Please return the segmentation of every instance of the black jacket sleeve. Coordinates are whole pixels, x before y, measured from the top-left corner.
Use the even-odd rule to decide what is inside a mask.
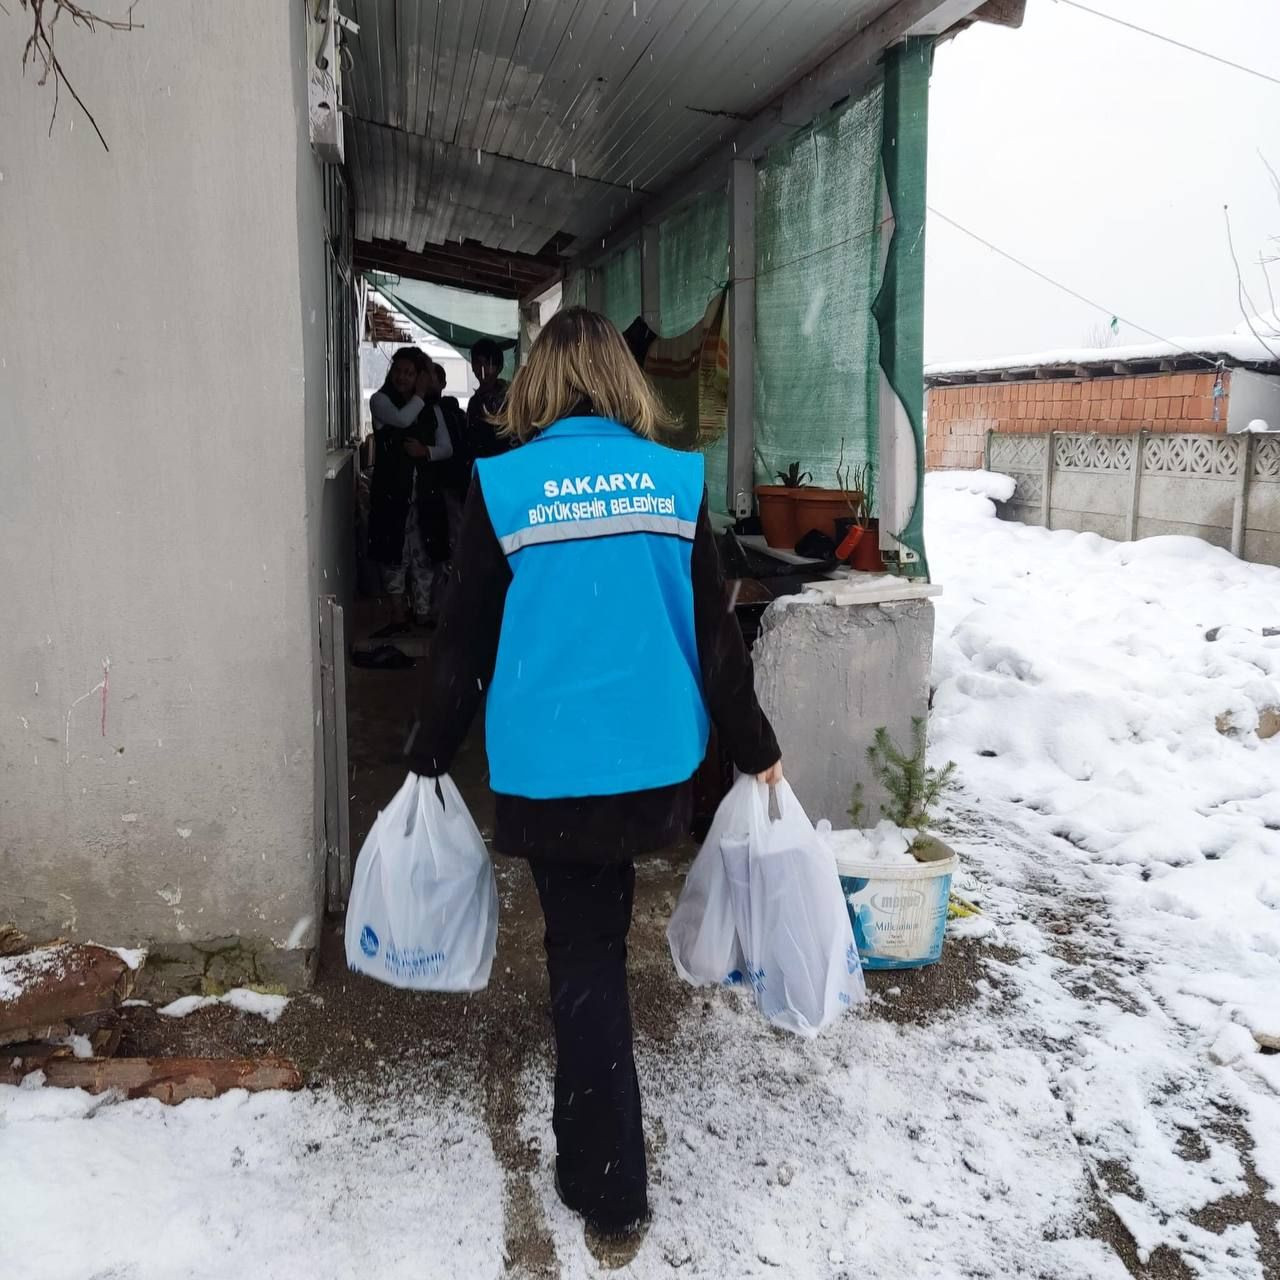
[[[759,704],[755,691],[753,665],[732,608],[726,597],[724,577],[705,495],[698,517],[692,554],[692,569],[696,638],[704,692],[711,718],[719,733],[721,743],[741,773],[753,774],[765,771],[780,759],[781,754],[775,734]]]
[[[485,689],[493,675],[510,570],[491,523],[478,482],[473,479],[468,493],[453,561],[454,572],[445,596],[438,628],[429,647],[417,721],[410,732],[405,752],[410,770],[424,776],[437,776],[448,771],[467,734]]]

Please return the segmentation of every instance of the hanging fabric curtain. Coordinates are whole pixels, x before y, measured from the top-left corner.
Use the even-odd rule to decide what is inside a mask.
[[[721,514],[727,512],[728,464],[727,435],[727,307],[724,302],[729,272],[729,212],[727,194],[723,187],[699,196],[662,221],[659,227],[658,327],[663,335],[686,335],[691,329],[714,337],[715,347],[705,353],[699,374],[696,447],[704,454],[710,509]]]
[[[700,321],[686,332],[672,338],[654,338],[647,346],[642,367],[676,421],[676,428],[663,442],[678,448],[704,450],[725,438],[727,423],[728,358],[726,293],[722,290],[713,295]]]

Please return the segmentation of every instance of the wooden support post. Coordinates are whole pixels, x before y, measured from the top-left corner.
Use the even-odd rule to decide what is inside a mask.
[[[661,309],[660,286],[660,249],[659,226],[656,222],[643,225],[641,237],[641,290],[643,319],[652,331],[661,335],[660,318]]]
[[[1136,541],[1138,534],[1141,483],[1145,448],[1148,432],[1144,429],[1140,429],[1135,438],[1135,442],[1127,518],[1127,540]]]
[[[730,187],[730,248],[729,333],[728,460],[727,504],[729,512],[740,517],[752,511],[754,483],[755,212],[755,165],[750,159],[736,159],[732,163]]]
[[[326,904],[330,913],[339,914],[345,907],[351,888],[351,863],[349,825],[349,775],[347,745],[346,688],[346,652],[343,612],[335,596],[327,595],[320,598],[321,723],[324,769],[325,854]]]
[[[1236,495],[1234,499],[1230,551],[1238,558],[1244,559],[1245,548],[1249,491],[1253,464],[1255,437],[1253,433],[1245,432],[1238,436],[1237,455],[1239,467]]]

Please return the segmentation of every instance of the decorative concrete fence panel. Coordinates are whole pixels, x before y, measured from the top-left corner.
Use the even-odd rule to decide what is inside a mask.
[[[1246,507],[1246,546],[1249,558],[1258,562],[1280,565],[1280,435],[1253,436],[1253,457]]]
[[[1001,512],[1006,518],[1058,528],[1089,531],[1120,540],[1168,534],[1195,536],[1258,562],[1280,565],[1280,435],[1155,433],[1145,431],[1133,434],[1055,432],[1036,435],[988,433],[987,468],[1010,475],[1016,482],[1015,494]]]

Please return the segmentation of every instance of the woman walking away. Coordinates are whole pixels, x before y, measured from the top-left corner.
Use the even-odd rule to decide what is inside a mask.
[[[692,777],[705,756],[711,720],[739,770],[773,782],[781,778],[780,748],[754,694],[751,664],[725,592],[707,505],[701,454],[672,451],[656,443],[665,412],[613,325],[598,314],[575,307],[552,317],[513,381],[501,419],[504,435],[525,446],[478,462],[465,507],[454,573],[434,641],[417,731],[410,737],[410,767],[429,777],[449,770],[486,688],[487,752],[496,805],[495,848],[527,859],[542,903],[557,1058],[553,1119],[557,1143],[556,1185],[563,1202],[586,1220],[588,1242],[606,1258],[635,1253],[648,1215],[645,1154],[626,977],[626,939],[632,915],[636,857],[662,850],[688,834],[692,813]]]

